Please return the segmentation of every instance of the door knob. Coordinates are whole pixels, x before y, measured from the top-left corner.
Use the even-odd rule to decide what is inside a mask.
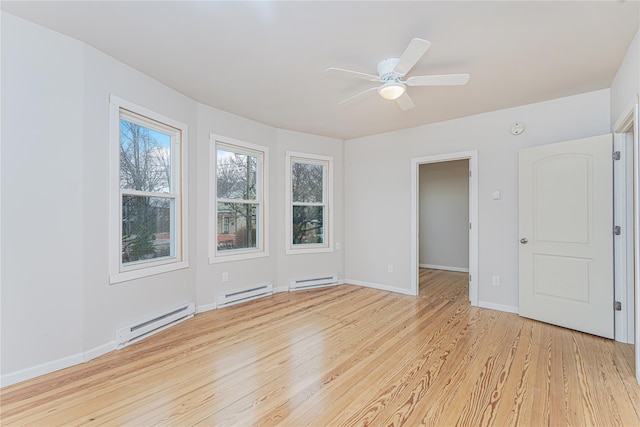
[[[526,244],[528,243],[528,239],[526,238],[522,238],[521,240],[520,238],[520,243],[522,244]]]

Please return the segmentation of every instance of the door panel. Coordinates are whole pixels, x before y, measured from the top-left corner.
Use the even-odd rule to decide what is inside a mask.
[[[520,273],[519,315],[613,339],[613,227],[612,136],[595,137],[520,150],[520,193],[519,206],[521,242],[519,251]]]
[[[589,239],[589,229],[590,205],[589,196],[589,172],[591,168],[590,157],[578,155],[560,155],[538,161],[533,164],[533,203],[535,208],[534,215],[534,238],[538,241],[573,243],[587,243]],[[565,173],[570,170],[574,172],[570,176]]]
[[[587,259],[544,255],[536,254],[533,259],[534,265],[533,269],[534,289],[534,294],[548,296],[578,302],[588,302],[589,298],[589,270],[591,262]]]

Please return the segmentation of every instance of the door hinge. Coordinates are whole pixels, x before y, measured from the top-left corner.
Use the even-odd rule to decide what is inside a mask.
[[[616,235],[621,235],[621,227],[619,226],[614,226],[613,229],[613,234]]]
[[[470,221],[469,226],[470,231],[472,228],[472,224]]]
[[[622,307],[621,302],[617,301],[614,302],[614,307],[615,311],[621,311],[622,309]]]
[[[469,276],[469,282],[473,281],[472,280],[472,276],[470,274]]]
[[[619,151],[614,151],[613,154],[613,160],[616,161],[621,159],[621,152]]]

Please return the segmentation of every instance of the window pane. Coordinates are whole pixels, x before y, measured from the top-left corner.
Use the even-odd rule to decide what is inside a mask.
[[[233,203],[217,203],[217,247],[218,251],[249,248],[256,248],[257,244],[256,235],[257,229],[256,225],[257,221],[258,208],[259,204]]]
[[[122,119],[120,119],[120,187],[124,189],[130,189],[151,192],[162,192],[167,193],[171,192],[171,136]]]
[[[221,149],[217,149],[217,166],[216,170],[217,178],[217,198],[229,199],[256,200],[257,167],[258,161],[257,157],[249,155],[236,153]]]
[[[293,206],[293,244],[316,244],[324,242],[323,226],[324,220],[324,207],[320,206]]]
[[[298,202],[323,203],[323,165],[316,164],[300,163],[292,162],[292,202]]]
[[[173,255],[173,239],[171,227],[171,214],[174,209],[175,200],[171,198],[153,197],[145,197],[130,195],[122,195],[122,262],[126,263],[169,256]]]

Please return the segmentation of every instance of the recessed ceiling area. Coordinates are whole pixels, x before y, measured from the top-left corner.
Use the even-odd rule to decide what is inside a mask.
[[[219,2],[199,1],[157,2],[1,2],[1,9],[82,41],[199,102],[278,128],[345,139],[350,139],[577,94],[609,87],[640,22],[640,3],[635,1],[427,2]],[[412,88],[413,109],[403,112],[395,103],[376,96],[348,105],[337,105],[341,101],[377,84],[361,80],[342,80],[327,78],[324,71],[331,66],[375,74],[377,63],[387,58],[398,57],[414,36],[432,42],[431,47],[406,76],[457,73],[469,73],[471,78],[466,86]]]

